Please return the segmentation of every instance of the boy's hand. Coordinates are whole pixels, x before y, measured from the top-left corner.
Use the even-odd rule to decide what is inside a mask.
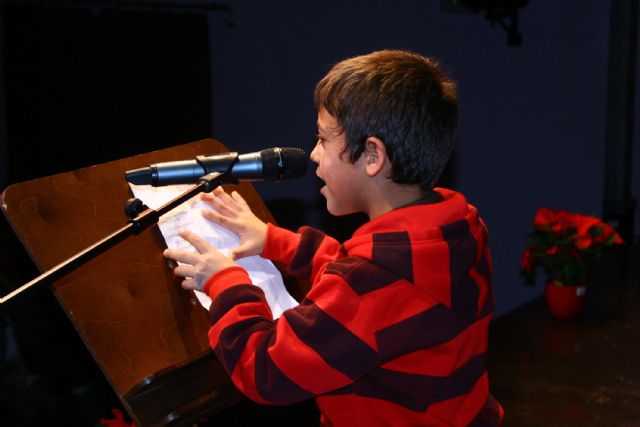
[[[249,256],[261,254],[264,248],[267,230],[267,224],[254,215],[247,203],[235,190],[229,196],[221,187],[217,187],[212,194],[205,193],[201,195],[201,199],[209,203],[215,210],[203,210],[202,215],[206,218],[230,230],[239,236],[240,242],[239,246],[230,252],[230,257],[234,260]]]
[[[197,250],[198,254],[191,252],[178,249],[167,249],[162,253],[166,257],[178,261],[183,264],[178,265],[174,270],[174,274],[186,278],[181,284],[183,289],[202,291],[207,280],[214,274],[222,269],[236,265],[232,260],[227,257],[210,245],[203,239],[194,233],[188,230],[180,230],[179,235],[187,241]]]

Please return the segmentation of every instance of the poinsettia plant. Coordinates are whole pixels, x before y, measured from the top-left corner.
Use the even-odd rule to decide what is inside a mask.
[[[623,244],[623,240],[613,227],[596,217],[560,210],[553,210],[545,208],[540,208],[534,218],[533,230],[521,259],[521,270],[526,279],[527,283],[534,283],[537,270],[542,269],[546,273],[548,281],[563,285],[580,285],[586,282],[588,267],[599,260],[605,248]]]

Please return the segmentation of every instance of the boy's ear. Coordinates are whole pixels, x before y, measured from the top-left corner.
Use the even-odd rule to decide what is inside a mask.
[[[385,145],[378,137],[368,137],[365,143],[365,148],[362,154],[364,156],[365,164],[365,168],[367,175],[373,177],[382,171],[388,162]]]

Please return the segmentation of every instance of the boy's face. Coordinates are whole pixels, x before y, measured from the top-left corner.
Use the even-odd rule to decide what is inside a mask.
[[[349,160],[349,155],[346,145],[346,137],[336,119],[323,108],[318,114],[318,139],[315,147],[310,156],[312,161],[318,164],[316,175],[326,183],[320,191],[327,201],[327,208],[330,213],[337,216],[360,212],[368,213],[366,201],[366,175],[362,169],[363,155],[353,165]]]

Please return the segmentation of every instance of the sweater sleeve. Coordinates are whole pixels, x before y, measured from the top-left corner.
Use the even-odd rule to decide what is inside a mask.
[[[338,258],[341,253],[341,246],[338,241],[311,227],[301,227],[297,233],[275,226],[269,222],[268,226],[265,247],[261,255],[271,260],[281,262],[287,265],[287,270],[289,274],[314,281],[322,266]]]
[[[283,405],[300,401],[347,386],[374,368],[380,361],[373,339],[373,332],[363,333],[353,330],[338,317],[327,313],[343,313],[346,319],[359,310],[357,297],[354,305],[353,293],[339,275],[323,274],[302,304],[284,312],[277,322],[273,320],[261,289],[252,285],[246,272],[237,266],[219,272],[208,281],[206,289],[213,300],[209,313],[213,324],[209,333],[210,344],[221,363],[238,389],[254,401],[266,404]],[[365,320],[363,324],[375,325],[373,319]]]

